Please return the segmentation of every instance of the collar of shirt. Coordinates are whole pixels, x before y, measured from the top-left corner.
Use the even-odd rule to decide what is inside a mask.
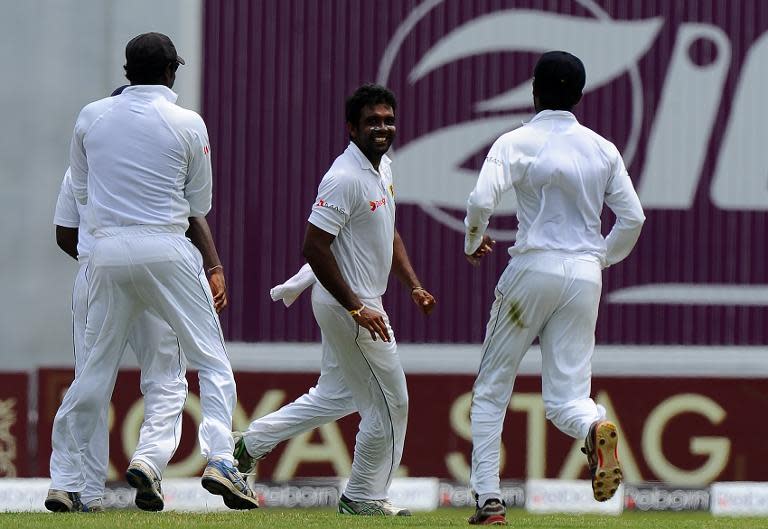
[[[348,149],[359,162],[361,169],[369,170],[379,177],[380,173],[375,169],[370,161],[362,152],[354,142],[350,141]],[[387,166],[391,163],[391,159],[386,154],[382,156],[379,167]]]
[[[546,119],[566,119],[576,121],[576,117],[570,111],[558,110],[550,110],[546,109],[537,113],[528,123],[534,123],[534,122]]]
[[[123,94],[126,94],[153,99],[157,97],[163,97],[172,103],[176,103],[179,94],[177,94],[165,85],[131,85],[124,89]]]

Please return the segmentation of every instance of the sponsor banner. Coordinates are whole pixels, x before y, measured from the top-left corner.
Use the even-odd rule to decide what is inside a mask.
[[[439,507],[473,507],[477,504],[474,494],[468,485],[444,481],[439,483]],[[525,504],[525,482],[519,481],[501,481],[500,486],[502,499],[504,500],[508,508],[523,508]]]
[[[249,482],[263,508],[336,508],[345,481],[337,478],[308,478],[281,482],[263,481]],[[474,496],[467,485],[430,478],[394,478],[389,496],[395,504],[422,511],[432,510],[438,507],[466,508],[475,506]],[[656,484],[624,485],[624,510],[658,511],[708,510],[709,489],[679,489],[665,488]],[[162,481],[167,510],[192,511],[208,511],[227,510],[220,497],[212,495],[203,489],[198,478],[169,478]],[[43,503],[51,481],[46,478],[10,478],[0,480],[0,512],[46,511]],[[768,483],[750,483],[746,484],[718,483],[711,488],[721,498],[728,498],[720,509],[712,508],[713,514],[734,514],[723,510],[735,504],[746,514],[764,514],[766,510],[754,511],[755,490],[762,489],[763,497],[768,489]],[[123,482],[108,482],[102,500],[106,509],[135,509],[135,490]],[[501,495],[509,509],[525,508],[527,489],[531,495],[539,489],[538,479],[530,482],[501,481]],[[558,491],[563,492],[557,485],[565,483],[545,479],[549,500]],[[751,491],[751,500],[745,502],[745,490]],[[584,512],[582,506],[577,509],[568,512]],[[576,490],[566,483],[567,492]],[[565,497],[573,498],[573,492],[568,492]],[[595,504],[589,489],[589,500]],[[730,499],[739,498],[732,505]],[[585,493],[582,486],[578,494]]]
[[[439,505],[439,497],[440,483],[438,479],[434,478],[394,478],[389,491],[389,498],[394,505],[405,507],[413,511],[431,511],[436,509]]]
[[[624,509],[642,511],[708,511],[710,507],[710,493],[708,489],[686,488],[678,488],[655,484],[630,484],[624,486]]]
[[[344,480],[337,478],[310,478],[285,482],[263,482],[255,481],[249,477],[248,481],[258,499],[261,506],[267,507],[312,508],[336,507],[342,491]]]
[[[33,475],[30,468],[30,462],[28,436],[28,375],[24,373],[0,373],[0,478],[13,478]]]
[[[737,483],[719,482],[711,485],[711,513],[718,516],[768,516],[768,483],[748,482]]]
[[[188,511],[195,512],[225,511],[229,510],[225,505],[221,496],[217,496],[210,493],[202,487],[199,479],[186,479],[172,478],[163,480],[163,488],[165,504],[164,510]],[[135,498],[135,489],[133,492],[133,498]]]
[[[768,193],[763,128],[764,87],[768,78],[768,17],[762,16],[766,0],[593,1],[496,0],[489,2],[458,0],[389,0],[370,10],[354,0],[253,5],[251,0],[207,1],[203,32],[204,57],[217,58],[227,49],[231,60],[211,60],[203,73],[203,112],[217,156],[213,159],[217,185],[211,219],[221,257],[236,282],[223,323],[228,339],[247,342],[317,340],[320,334],[311,317],[307,295],[289,309],[273,303],[266,293],[304,264],[299,250],[320,178],[349,142],[343,126],[344,100],[358,85],[371,79],[392,89],[398,98],[397,137],[391,151],[398,224],[415,268],[440,303],[427,321],[394,278],[384,300],[399,342],[475,343],[482,339],[495,285],[509,258],[505,250],[517,237],[516,196],[508,191],[498,206],[489,227],[498,247],[478,269],[468,265],[462,251],[466,202],[491,144],[501,135],[533,117],[530,77],[542,50],[569,49],[583,60],[587,75],[583,98],[574,111],[579,121],[613,142],[621,153],[648,217],[636,248],[624,262],[603,271],[603,301],[596,331],[598,344],[626,344],[756,346],[768,344],[768,249]],[[375,39],[363,31],[318,31],[309,21],[339,21],[342,27],[377,27]],[[321,116],[321,141],[313,141],[315,133],[294,130],[309,112]],[[608,211],[603,218],[603,234],[614,221]],[[271,46],[263,46],[261,35],[269,35]],[[322,106],[308,104],[307,93]],[[304,28],[300,33],[279,28]]]
[[[623,507],[623,486],[619,487],[614,497],[607,501],[598,502],[594,499],[590,480],[529,480],[526,484],[526,498],[525,507],[528,511],[536,513],[591,513],[617,515],[621,514]]]
[[[50,479],[44,478],[7,478],[5,479],[0,479],[0,512],[26,512],[45,511],[44,502],[50,483]]]
[[[746,410],[761,409],[768,389],[763,381],[755,379],[642,378],[596,377],[592,386],[594,399],[604,406],[621,431],[619,450],[627,483],[664,482],[680,487],[698,487],[717,480],[759,480],[764,478],[764,448],[760,441],[768,436],[768,424],[754,421]],[[413,374],[407,376],[410,396],[409,426],[399,477],[433,477],[467,484],[470,470],[471,442],[470,419],[472,376]],[[539,377],[519,376],[505,418],[500,472],[502,480],[517,480],[553,478],[571,480],[588,478],[586,459],[581,452],[582,441],[567,437],[546,421]],[[285,481],[305,477],[349,476],[359,416],[354,414],[279,444],[256,468],[257,480]],[[277,409],[305,393],[316,381],[316,375],[305,373],[235,373],[239,392],[232,427],[242,431],[255,419]],[[124,371],[118,375],[116,391],[110,404],[110,479],[120,478],[129,461],[144,416],[137,371]],[[199,476],[204,466],[196,436],[201,414],[196,375],[189,373],[190,393],[185,406],[181,444],[166,472],[166,478]],[[51,424],[70,371],[40,370],[39,427],[38,475],[47,475]]]
[[[711,493],[713,514],[727,516],[768,514],[768,483],[721,483],[714,483],[711,488],[671,488],[649,483],[624,486],[624,510],[659,511],[709,510],[708,501]],[[509,509],[528,507],[534,513],[546,508],[562,512],[596,512],[592,508],[602,506],[592,499],[589,481],[530,480],[529,482],[501,481],[501,494]],[[276,482],[266,481],[250,483],[262,507],[275,508],[336,508],[343,486],[343,480],[336,478],[313,478]],[[432,510],[438,507],[473,507],[476,501],[468,486],[451,481],[423,478],[407,479],[395,478],[390,493],[393,503],[415,510]],[[0,512],[45,512],[44,500],[51,481],[46,478],[9,478],[0,480]],[[208,511],[227,510],[220,497],[212,495],[203,489],[198,478],[169,478],[162,481],[167,510],[194,511]],[[105,509],[134,509],[135,490],[122,482],[108,482],[103,498]],[[612,510],[617,507],[609,502]]]

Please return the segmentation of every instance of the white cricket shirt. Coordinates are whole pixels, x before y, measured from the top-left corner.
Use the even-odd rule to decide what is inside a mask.
[[[176,226],[183,232],[188,228],[188,216],[205,216],[211,208],[212,190],[212,176],[209,141],[205,125],[198,113],[176,106],[177,94],[163,85],[137,85],[127,87],[119,97],[109,97],[93,102],[82,109],[76,123],[70,149],[72,188],[77,202],[88,205],[89,227],[94,231],[101,228],[140,225],[155,225]]]
[[[71,228],[78,228],[78,242],[77,246],[78,260],[81,263],[87,261],[93,242],[93,237],[86,223],[84,211],[87,206],[81,205],[75,200],[71,187],[71,178],[70,169],[68,168],[62,181],[57,199],[54,216],[54,225]]]
[[[554,250],[592,255],[598,259],[603,267],[617,263],[627,256],[637,241],[645,217],[639,200],[618,149],[610,142],[578,122],[572,112],[544,110],[523,126],[501,136],[493,145],[483,165],[475,188],[469,196],[466,219],[465,253],[472,254],[479,247],[491,216],[503,193],[514,187],[518,204],[518,232],[515,244],[509,250],[510,255],[533,250]],[[614,212],[617,220],[607,237],[602,237],[600,216],[604,203]]]
[[[343,278],[358,297],[365,299],[377,298],[385,293],[392,263],[395,226],[395,206],[393,181],[390,167],[391,161],[386,155],[382,157],[377,173],[371,163],[354,143],[350,142],[349,146],[334,162],[320,183],[317,196],[308,220],[313,225],[335,236],[331,249],[340,269]]]

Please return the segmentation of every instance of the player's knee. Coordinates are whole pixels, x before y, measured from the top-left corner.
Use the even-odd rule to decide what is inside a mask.
[[[407,418],[408,413],[409,401],[408,394],[404,394],[393,397],[390,402],[390,410],[393,416],[397,418],[397,420],[402,420]]]

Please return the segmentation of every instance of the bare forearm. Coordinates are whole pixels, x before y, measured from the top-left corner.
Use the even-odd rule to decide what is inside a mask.
[[[78,228],[69,228],[56,225],[56,240],[57,244],[61,250],[74,259],[77,260],[78,256],[77,249],[77,244],[79,231]]]
[[[205,217],[189,217],[189,228],[186,235],[202,254],[205,271],[209,271],[213,268],[221,266],[221,264],[209,226]]]
[[[360,299],[351,289],[344,279],[342,275],[337,262],[331,250],[331,245],[336,237],[309,223],[307,229],[303,246],[303,254],[318,280],[340,304],[350,311],[358,309],[362,306]]]
[[[351,290],[341,274],[340,270],[333,254],[328,248],[313,244],[305,244],[304,249],[304,256],[311,267],[318,280],[338,302],[348,310],[354,310],[359,308],[362,304],[358,296]]]
[[[411,290],[422,285],[421,284],[411,264],[404,244],[398,232],[396,230],[393,245],[393,254],[392,271],[402,284]]]

